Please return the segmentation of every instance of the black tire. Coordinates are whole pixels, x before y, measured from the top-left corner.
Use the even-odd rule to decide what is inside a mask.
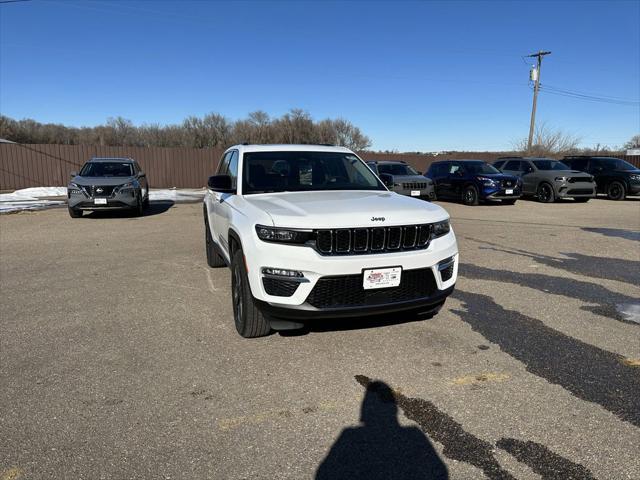
[[[539,202],[544,203],[553,203],[555,200],[555,194],[553,188],[550,184],[546,182],[541,182],[538,187],[536,195]]]
[[[232,278],[232,295],[234,319],[235,325],[238,332],[243,338],[254,338],[264,336],[269,334],[271,330],[269,321],[264,317],[251,293],[244,261],[244,256],[241,249],[237,249],[234,253],[231,266]]]
[[[80,210],[69,207],[68,209],[70,217],[73,218],[80,218],[84,215],[83,214],[82,210]]]
[[[626,196],[626,190],[625,185],[618,181],[613,181],[609,183],[606,190],[607,196],[610,200],[624,200]]]
[[[502,200],[502,204],[507,205],[514,205],[516,203],[517,199],[508,199],[506,200]]]
[[[580,197],[578,198],[574,198],[574,201],[577,203],[587,203],[590,199],[590,197]]]
[[[147,191],[147,196],[144,198],[143,205],[144,208],[148,208],[149,206],[149,194]]]
[[[472,206],[477,206],[479,203],[479,198],[478,191],[476,187],[472,185],[468,185],[463,189],[462,196],[462,200],[465,205]]]
[[[217,253],[213,239],[211,235],[209,225],[205,215],[205,246],[206,250],[207,262],[208,266],[212,268],[217,268],[222,267],[226,265],[222,257]]]
[[[136,217],[140,217],[143,216],[144,212],[144,204],[141,198],[139,196],[137,202],[137,203],[133,210],[133,212]]]

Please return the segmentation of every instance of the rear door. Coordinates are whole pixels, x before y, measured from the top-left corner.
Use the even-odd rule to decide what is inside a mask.
[[[448,174],[449,162],[444,162],[432,165],[429,173],[429,177],[433,180],[434,184],[435,191],[438,198],[446,198],[446,190],[442,187],[448,182]]]
[[[228,233],[234,206],[237,200],[237,195],[234,193],[218,193],[219,197],[216,203],[216,225],[215,227],[218,232],[219,243],[228,254],[229,250],[228,245]],[[238,174],[239,154],[236,149],[230,152],[229,159],[226,166],[226,170],[225,174],[231,176],[231,185],[233,189],[237,191]]]

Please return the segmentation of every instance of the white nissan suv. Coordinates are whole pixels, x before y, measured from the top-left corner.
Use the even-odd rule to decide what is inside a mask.
[[[209,178],[204,204],[204,216],[207,260],[210,267],[230,266],[232,273],[232,295],[235,326],[242,337],[259,337],[285,325],[298,325],[304,318],[353,317],[410,310],[435,314],[453,291],[458,269],[458,250],[447,212],[437,205],[391,192],[358,156],[347,148],[316,145],[238,145],[228,149],[221,160],[216,175]]]

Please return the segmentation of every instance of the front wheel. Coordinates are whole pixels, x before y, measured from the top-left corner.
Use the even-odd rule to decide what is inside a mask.
[[[70,217],[73,218],[79,218],[83,216],[83,214],[82,210],[80,210],[69,207],[68,209]]]
[[[476,187],[472,185],[469,185],[464,188],[463,193],[463,204],[470,206],[475,206],[479,204],[479,198],[478,191]]]
[[[269,322],[264,316],[257,305],[251,293],[242,250],[238,248],[233,256],[231,268],[232,272],[232,292],[234,319],[236,328],[239,334],[246,338],[252,338],[264,336],[270,333],[271,328]]]
[[[136,205],[133,210],[134,215],[138,217],[139,217],[143,216],[144,212],[144,203],[141,197],[139,195]]]
[[[555,196],[553,188],[550,184],[546,183],[542,183],[538,186],[537,193],[537,197],[539,202],[544,203],[551,203],[555,201]]]
[[[626,196],[626,192],[625,187],[622,183],[617,181],[613,181],[608,185],[607,190],[607,195],[609,199],[614,200],[623,200]]]

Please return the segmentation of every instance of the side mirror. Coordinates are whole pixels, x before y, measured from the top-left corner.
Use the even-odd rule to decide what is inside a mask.
[[[379,178],[387,188],[389,188],[393,187],[393,177],[392,175],[383,173],[384,174],[380,174]]]
[[[138,175],[140,177],[146,177],[146,174],[142,171],[140,171]]]
[[[73,178],[78,175],[78,172],[77,171],[73,171],[71,172],[70,173],[70,177]]]
[[[228,175],[215,175],[208,178],[208,188],[214,191],[222,193],[236,193],[236,190],[232,186],[232,178]]]

